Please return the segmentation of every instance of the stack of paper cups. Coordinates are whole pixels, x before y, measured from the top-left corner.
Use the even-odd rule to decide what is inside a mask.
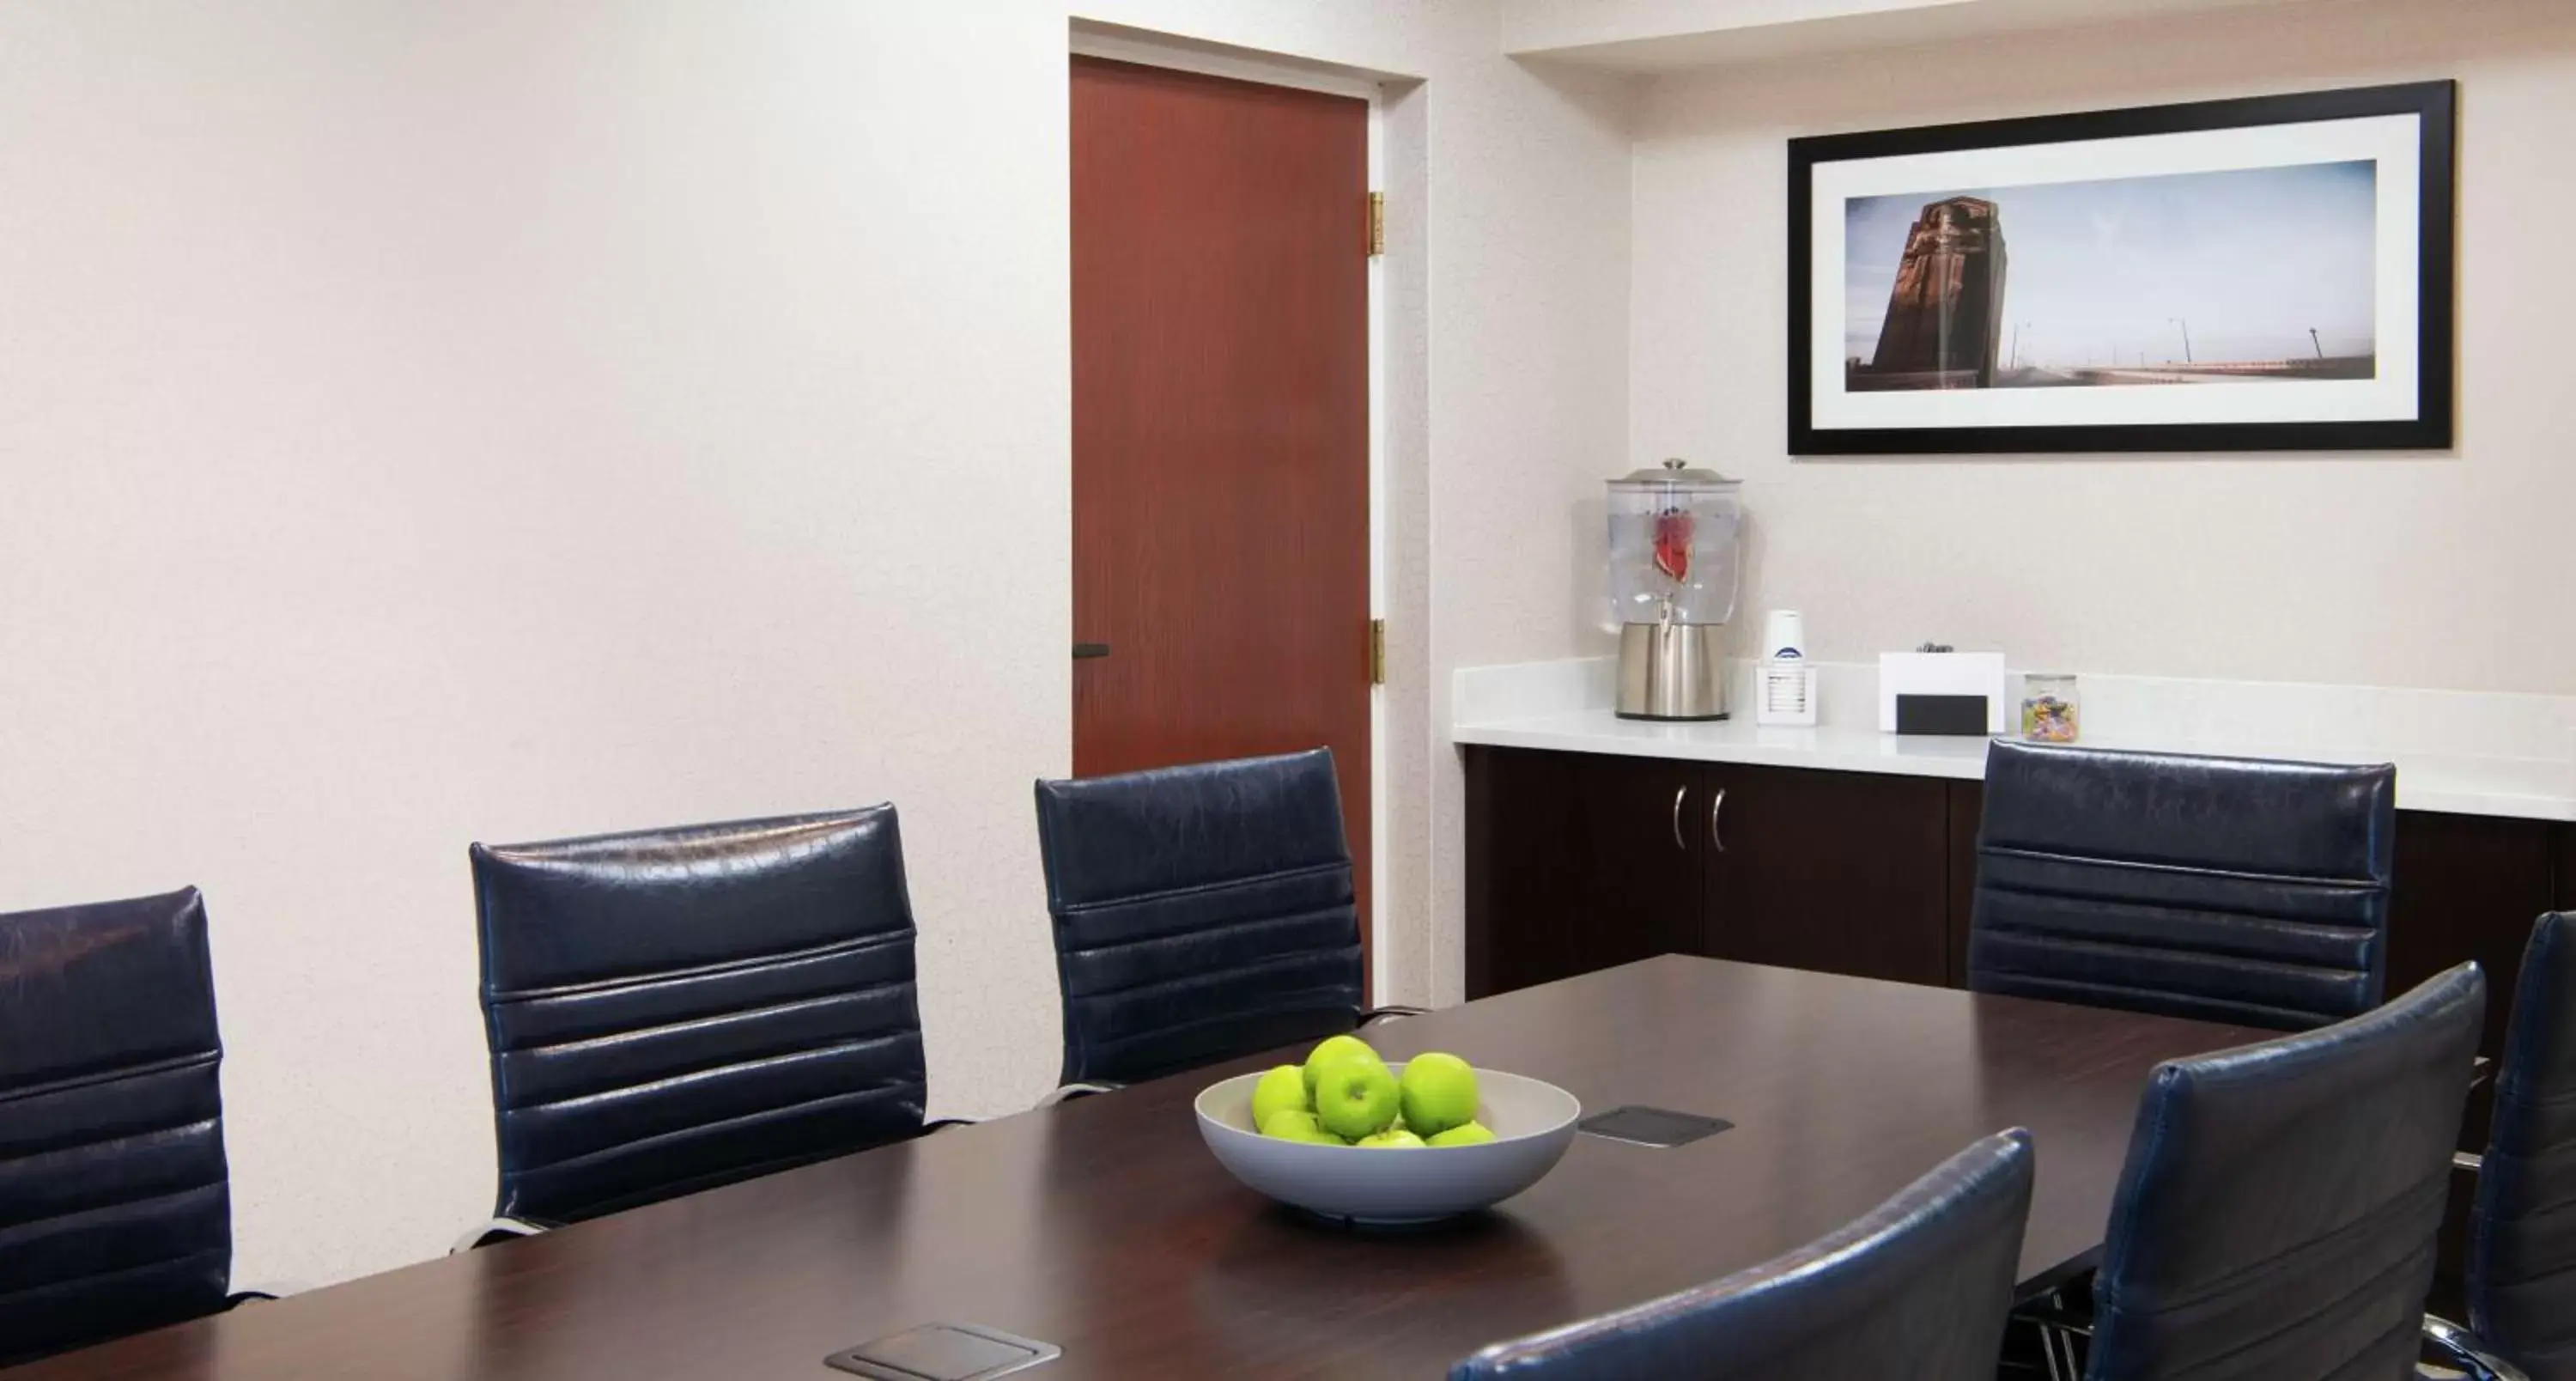
[[[1807,662],[1802,613],[1794,610],[1772,610],[1766,614],[1757,688],[1757,724],[1811,726],[1818,722],[1815,671]]]
[[[1806,656],[1802,613],[1794,610],[1771,610],[1766,616],[1762,659],[1766,661],[1801,661]]]

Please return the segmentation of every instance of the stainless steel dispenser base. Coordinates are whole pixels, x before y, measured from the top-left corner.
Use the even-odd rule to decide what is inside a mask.
[[[1723,624],[1627,623],[1621,629],[1615,709],[1618,717],[1630,719],[1700,721],[1728,718],[1726,679],[1721,654]]]

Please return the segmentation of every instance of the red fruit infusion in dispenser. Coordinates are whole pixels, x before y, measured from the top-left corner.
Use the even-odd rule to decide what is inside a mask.
[[[1654,527],[1653,560],[1658,570],[1677,583],[1688,580],[1695,517],[1688,510],[1676,508],[1656,514]]]

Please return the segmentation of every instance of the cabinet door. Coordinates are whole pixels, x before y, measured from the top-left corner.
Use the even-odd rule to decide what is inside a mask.
[[[2544,822],[2405,810],[2397,814],[2385,992],[2393,997],[2458,962],[2475,959],[2485,971],[2489,987],[2481,1051],[2492,1059],[2501,1056],[2523,953],[2536,918],[2550,903],[2553,870],[2551,830]],[[2438,1251],[2434,1297],[2441,1307],[2457,1310],[2462,1281],[2468,1207],[2474,1198],[2475,1176],[2456,1171]],[[2492,1117],[2493,1077],[2473,1088],[2463,1119],[2461,1148],[2483,1151]]]
[[[2576,822],[2558,825],[2556,832],[2556,886],[2553,906],[2559,910],[2576,911]]]
[[[2499,1056],[2522,954],[2538,915],[2550,906],[2552,887],[2552,828],[2544,822],[2402,810],[2397,817],[2385,992],[2391,998],[2464,959],[2478,961],[2487,975],[2489,998],[2482,1052]]]
[[[1971,939],[1978,863],[1977,846],[1982,824],[1982,781],[1952,781],[1947,784],[1948,816],[1948,966],[1946,980],[1949,987],[1967,988],[1967,957]]]
[[[1697,823],[1707,843],[1703,951],[1719,958],[1939,986],[1946,981],[1948,966],[1948,801],[1944,782],[1927,778],[1792,769],[1716,766],[1706,772],[1707,797]]]
[[[1693,947],[1701,903],[1698,765],[1643,758],[1470,746],[1466,751],[1466,924],[1467,996],[1485,996]]]

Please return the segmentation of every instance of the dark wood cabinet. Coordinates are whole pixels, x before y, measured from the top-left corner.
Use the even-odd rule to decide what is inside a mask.
[[[1470,746],[1467,751],[1466,976],[1469,997],[1491,995],[1666,952],[1693,953],[1772,965],[1936,984],[1947,977],[1947,808],[1943,782],[1926,779]]]
[[[2559,830],[2546,822],[2413,811],[2401,813],[2395,839],[2396,879],[2392,896],[2386,993],[2396,995],[2462,960],[2477,960],[2488,975],[2488,1004],[2480,1052],[2494,1059],[2502,1053],[2524,949],[2537,916],[2550,906],[2556,879]],[[2437,1261],[2435,1309],[2458,1316],[2464,1247],[2477,1178],[2471,1172],[2455,1171]],[[2483,1152],[2492,1118],[2493,1077],[2473,1087],[2463,1118],[2461,1148]]]
[[[2576,822],[2558,825],[2556,832],[2556,886],[2553,904],[2556,909],[2576,911]]]
[[[1468,995],[1482,996],[1671,951],[1927,984],[1965,985],[1983,784],[1902,776],[1472,746],[1466,749]],[[2391,914],[2388,990],[2394,994],[2453,964],[2474,958],[2490,975],[2489,1055],[2499,1053],[2522,949],[2540,911],[2576,907],[2576,824],[2401,810]]]
[[[1948,916],[1946,924],[1948,957],[1946,981],[1950,987],[1967,988],[1968,956],[1978,866],[1977,845],[1982,817],[1983,781],[1954,781],[1947,783]]]
[[[1466,799],[1466,979],[1470,997],[1508,991],[1661,954],[1696,949],[1702,890],[1701,764],[1656,759],[1471,748]]]
[[[1944,782],[1935,779],[1711,764],[1704,779],[1709,824],[1699,953],[1769,965],[1938,985],[1947,979],[1947,808]]]
[[[2396,881],[2392,895],[2386,992],[2395,995],[2464,960],[2477,960],[2485,970],[2489,985],[2489,1017],[2481,1050],[2492,1056],[2501,1053],[2506,1015],[2532,925],[2552,902],[2554,827],[2547,822],[2410,811],[2401,813],[2395,839]]]

